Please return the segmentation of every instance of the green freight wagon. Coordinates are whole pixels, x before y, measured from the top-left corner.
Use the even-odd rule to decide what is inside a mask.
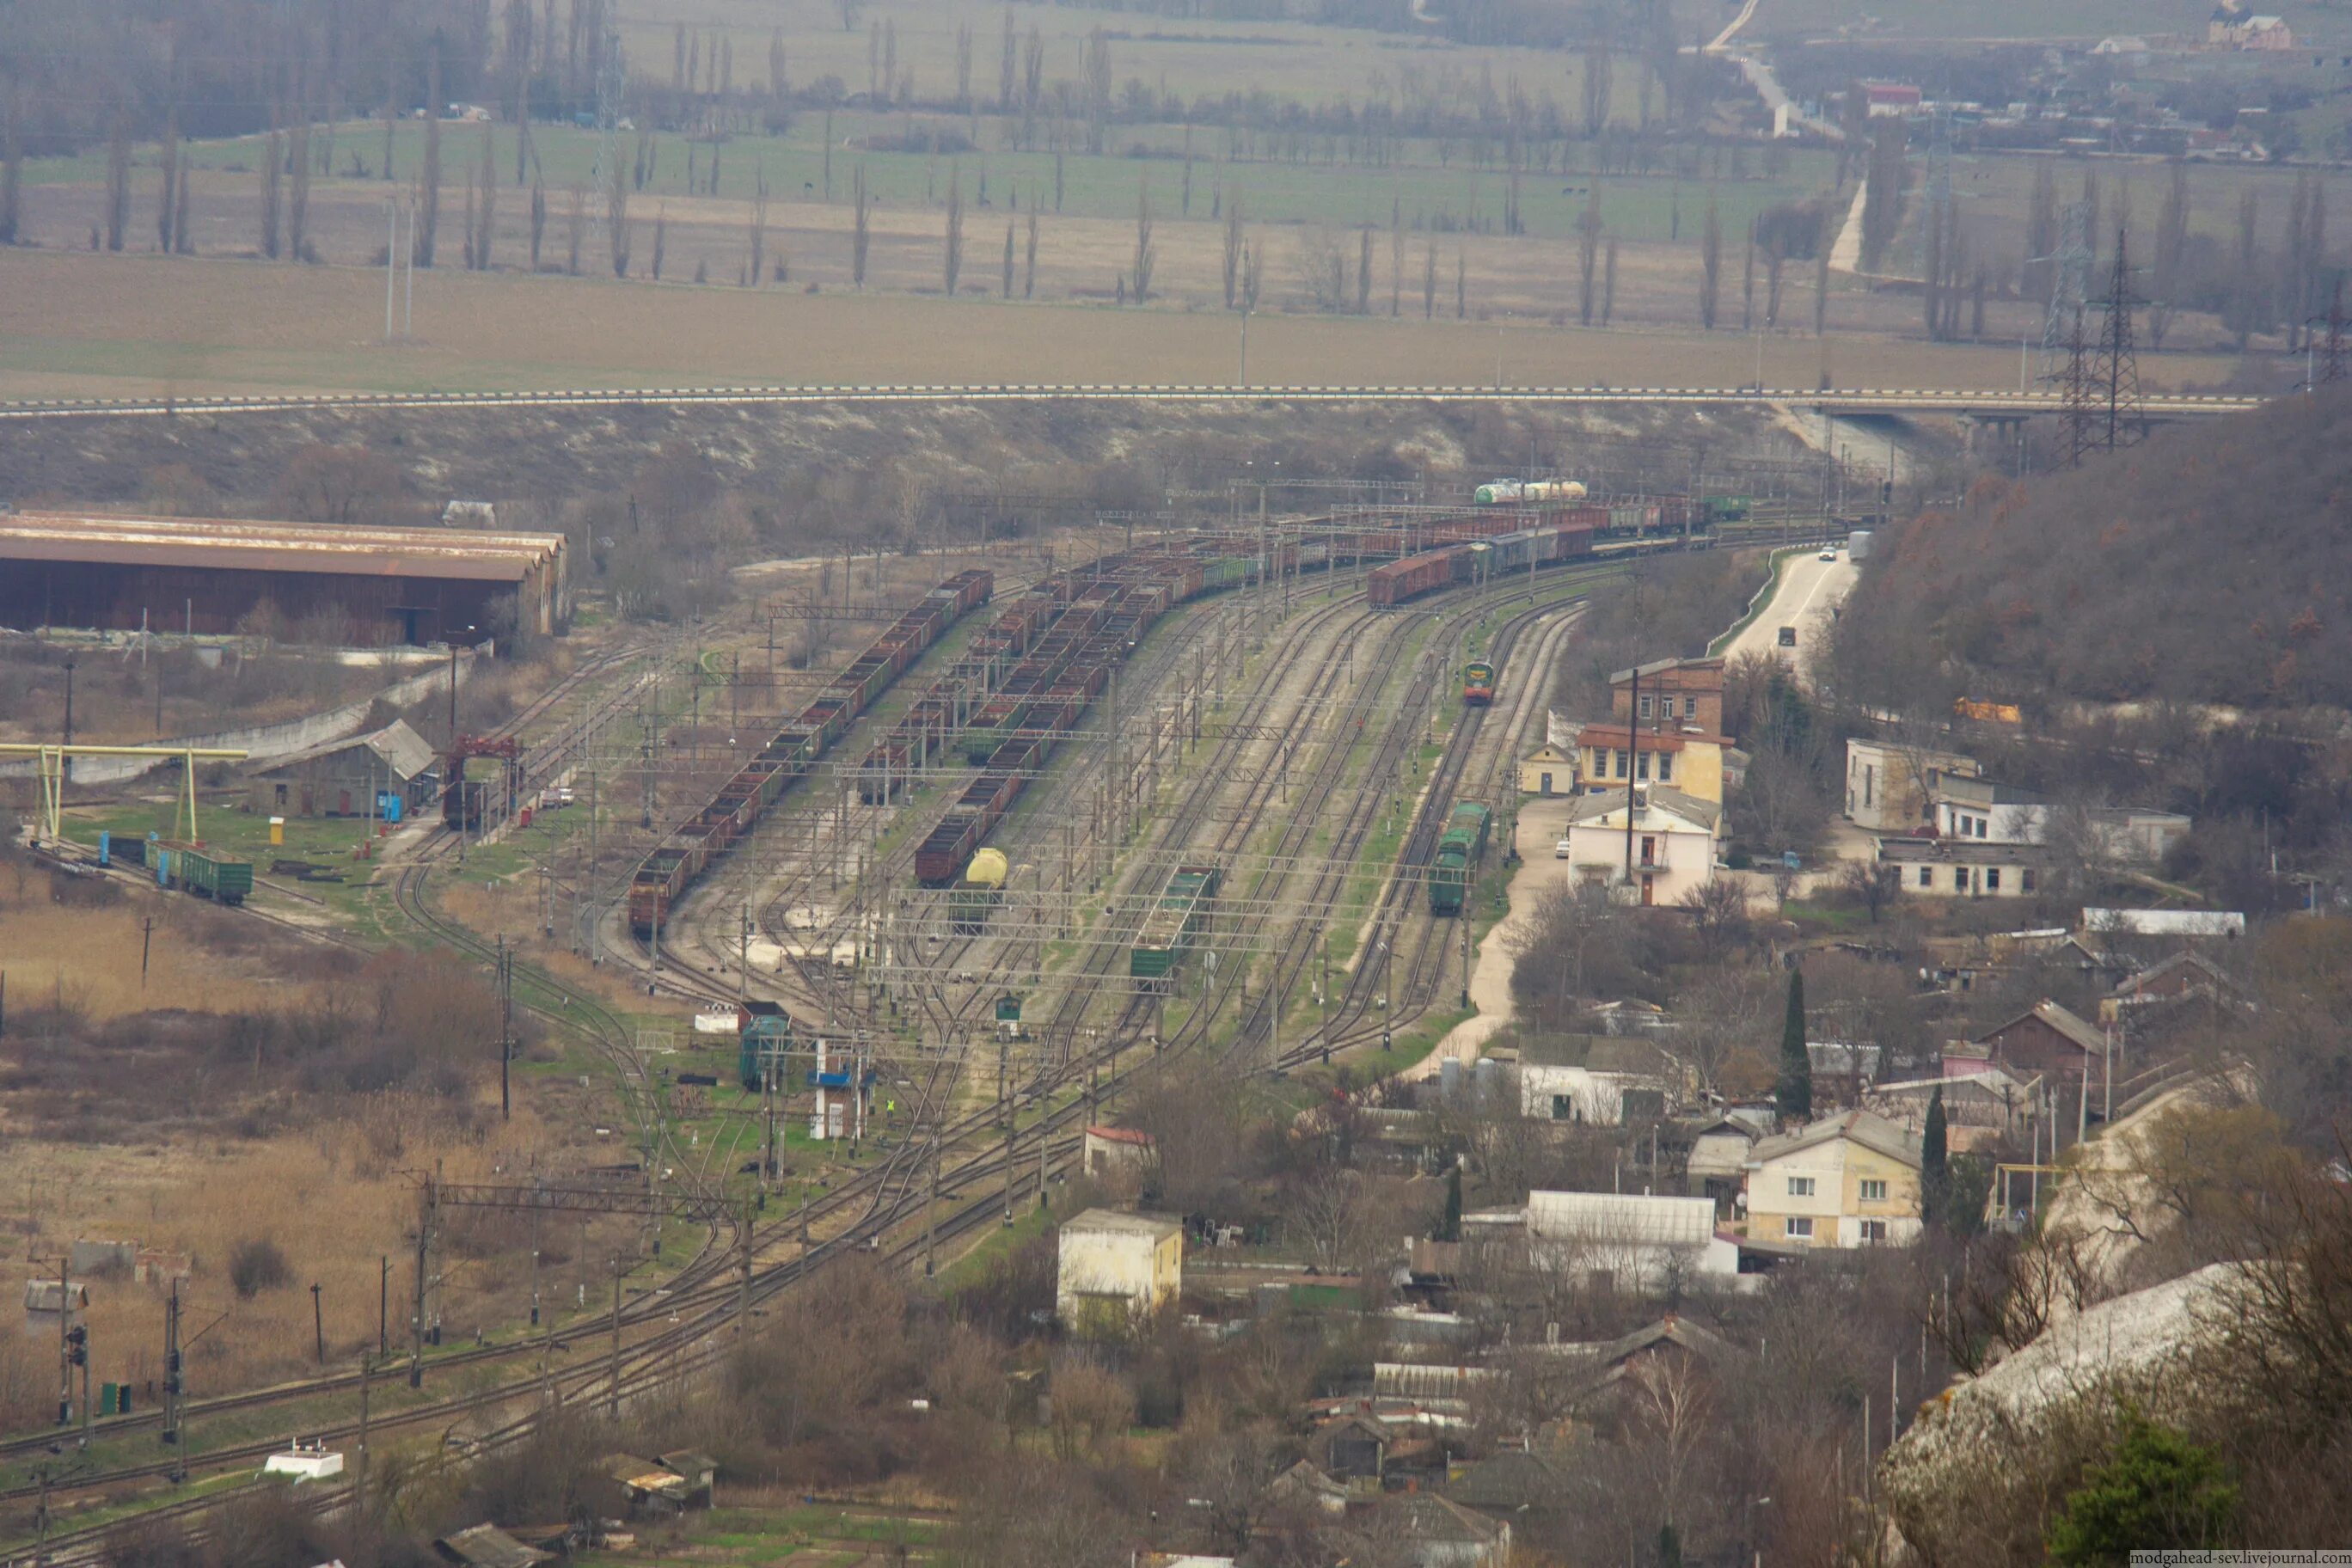
[[[1213,866],[1179,867],[1171,875],[1157,905],[1148,913],[1130,953],[1130,978],[1164,983],[1207,925],[1210,912],[1205,906],[1217,896],[1221,879],[1220,868]]]
[[[171,877],[173,884],[189,892],[228,905],[241,904],[253,888],[253,868],[249,862],[216,857],[196,848],[180,845],[171,852]]]
[[[1481,804],[1464,802],[1454,808],[1433,859],[1429,884],[1430,909],[1433,915],[1451,916],[1462,913],[1467,888],[1486,848],[1491,826],[1491,812]]]

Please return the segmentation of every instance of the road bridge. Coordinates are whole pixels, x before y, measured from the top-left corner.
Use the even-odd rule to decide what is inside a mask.
[[[1789,407],[1841,416],[1950,416],[1998,420],[2062,413],[2064,400],[2058,393],[1909,388],[1836,390],[1585,386],[1345,385],[1005,384],[712,385],[503,391],[369,392],[11,402],[0,405],[0,422],[101,417],[163,417],[319,411],[540,409],[652,406],[1035,402],[1342,404],[1367,403],[1744,405]],[[2159,393],[2143,395],[2139,415],[2149,421],[2166,421],[2244,412],[2267,400],[2242,395]]]

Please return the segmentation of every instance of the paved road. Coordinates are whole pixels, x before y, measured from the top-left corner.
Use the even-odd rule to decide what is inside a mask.
[[[1355,385],[975,384],[969,385],[706,386],[490,392],[364,393],[177,398],[30,401],[0,404],[0,421],[100,416],[168,416],[271,412],[647,406],[1020,402],[1429,402],[1731,405],[1781,405],[1853,414],[1937,415],[2049,415],[2063,410],[2062,395],[2051,392],[1962,391],[1926,388],[1820,392],[1790,389],[1570,386]],[[2265,398],[2158,393],[2143,398],[2143,413],[2157,419],[2221,415],[2259,407]]]
[[[1840,548],[1834,562],[1821,561],[1812,552],[1801,554],[1789,561],[1775,594],[1763,611],[1723,650],[1727,660],[1734,661],[1754,651],[1787,659],[1790,651],[1778,644],[1782,627],[1796,627],[1796,666],[1801,677],[1827,645],[1832,612],[1851,592],[1858,574],[1846,552]]]

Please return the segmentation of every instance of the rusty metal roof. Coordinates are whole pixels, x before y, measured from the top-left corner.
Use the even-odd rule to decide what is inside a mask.
[[[0,514],[0,560],[514,582],[561,556],[567,541],[561,534],[353,527],[284,522],[25,512]]]

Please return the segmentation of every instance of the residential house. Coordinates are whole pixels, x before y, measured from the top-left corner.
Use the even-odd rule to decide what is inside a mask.
[[[1638,719],[1645,729],[1693,727],[1706,734],[1723,734],[1725,660],[1719,658],[1663,659],[1611,674],[1612,714],[1620,723]]]
[[[2209,17],[2206,40],[2210,47],[2252,50],[2292,50],[2295,46],[2294,35],[2282,17],[2273,15],[2256,15],[2231,0],[2216,6]]]
[[[2102,1021],[2110,1021],[2114,1012],[2146,1004],[2199,994],[2241,999],[2246,994],[2242,984],[2204,953],[2185,948],[2119,982],[2101,1005]]]
[[[1760,1133],[1749,1121],[1727,1115],[1706,1123],[1693,1138],[1685,1167],[1688,1195],[1706,1198],[1714,1204],[1718,1219],[1729,1216],[1735,1198],[1744,1184],[1744,1172],[1748,1154]]]
[[[1632,792],[1618,790],[1588,797],[1571,808],[1566,843],[1573,879],[1578,886],[1610,889],[1612,897],[1643,905],[1673,905],[1714,877],[1722,807],[1661,784]]]
[[[325,742],[253,768],[248,773],[247,800],[255,814],[286,816],[356,816],[399,822],[433,799],[438,779],[438,758],[429,744],[404,721],[370,733]]]
[[[1328,1516],[1343,1515],[1347,1508],[1348,1489],[1311,1461],[1303,1458],[1268,1483],[1265,1494],[1278,1502],[1297,1502]]]
[[[1846,746],[1844,816],[1858,826],[1873,831],[1906,832],[1926,825],[1932,818],[1934,799],[1943,775],[1979,773],[1976,761],[1958,752],[1901,745],[1875,740],[1852,737]]]
[[[1975,774],[1940,773],[1933,795],[1935,830],[1941,838],[1986,844],[2039,845],[2047,843],[2051,807],[2046,796]]]
[[[2184,840],[2193,826],[2193,818],[2187,815],[2137,807],[2095,807],[2086,812],[2086,829],[2098,853],[2110,860],[2127,866],[2151,867],[2160,863],[2175,846]]]
[[[1882,837],[1875,840],[1878,862],[1895,867],[1902,891],[1917,897],[1988,898],[2028,898],[2036,896],[2047,881],[2051,862],[2050,852],[2035,845]]]
[[[1139,1178],[1151,1163],[1154,1146],[1150,1134],[1138,1130],[1092,1124],[1084,1130],[1082,1143],[1082,1164],[1088,1176],[1099,1179],[1118,1175]]]
[[[1376,1529],[1390,1543],[1395,1560],[1412,1568],[1507,1568],[1510,1560],[1512,1533],[1509,1523],[1480,1514],[1432,1492],[1414,1491],[1383,1499]]]
[[[1492,1518],[1510,1520],[1530,1512],[1547,1512],[1569,1506],[1569,1475],[1562,1466],[1538,1453],[1523,1449],[1507,1449],[1471,1466],[1445,1488],[1444,1495],[1456,1504]]]
[[[1913,1241],[1920,1232],[1919,1187],[1921,1137],[1869,1111],[1857,1110],[1818,1121],[1795,1131],[1759,1142],[1749,1152],[1745,1192],[1749,1235],[1764,1241],[1822,1248]]]
[[[1987,1063],[1976,1071],[1885,1083],[1871,1088],[1865,1098],[1865,1108],[1906,1128],[1923,1129],[1934,1095],[1942,1092],[1951,1151],[1958,1152],[1990,1144],[2020,1129],[2031,1116],[2039,1081],[2023,1081]]]
[[[1549,797],[1575,792],[1577,753],[1572,744],[1557,744],[1548,740],[1518,763],[1518,787],[1522,794]]]
[[[1377,1489],[1385,1473],[1388,1454],[1394,1442],[1394,1436],[1381,1418],[1360,1410],[1340,1415],[1317,1429],[1310,1445],[1322,1472],[1339,1483],[1367,1483],[1371,1489]]]
[[[2042,1078],[2074,1093],[2088,1088],[2094,1104],[2099,1103],[2105,1079],[2110,1043],[2103,1030],[2056,1002],[2045,999],[2031,1009],[1974,1037],[1972,1054],[2020,1079]]]
[[[1630,1116],[1638,1121],[1662,1116],[1672,1086],[1666,1073],[1668,1059],[1654,1046],[1643,1041],[1609,1041],[1588,1037],[1529,1039],[1520,1048],[1518,1068],[1521,1115],[1535,1120],[1602,1126],[1622,1126]]]
[[[1171,1217],[1095,1208],[1073,1216],[1059,1227],[1057,1244],[1056,1310],[1065,1325],[1082,1332],[1120,1328],[1134,1319],[1153,1314],[1176,1298],[1181,1287],[1182,1225]]]
[[[1661,784],[1719,806],[1724,797],[1727,739],[1719,733],[1695,729],[1654,729],[1649,726],[1596,721],[1580,726],[1577,735],[1576,790],[1590,795],[1622,789],[1630,773],[1637,785]]]
[[[1584,1373],[1576,1393],[1580,1401],[1604,1394],[1652,1365],[1696,1363],[1719,1366],[1727,1364],[1737,1353],[1730,1342],[1680,1312],[1670,1313],[1612,1341],[1559,1345],[1558,1352],[1580,1362]]]
[[[1707,1198],[1646,1194],[1532,1191],[1526,1205],[1526,1240],[1530,1255],[1546,1265],[1626,1292],[1659,1292],[1673,1283],[1731,1277],[1738,1272],[1736,1244],[1717,1235],[1715,1205]]]

